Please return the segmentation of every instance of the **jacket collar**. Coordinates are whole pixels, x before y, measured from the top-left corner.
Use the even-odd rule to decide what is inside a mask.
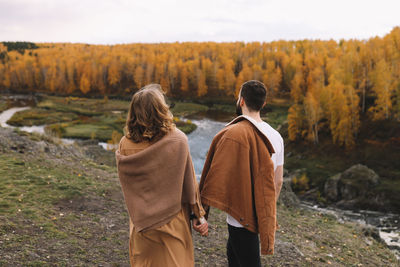
[[[269,147],[270,154],[276,153],[271,143],[268,138],[261,129],[257,121],[250,117],[245,115],[240,115],[232,120],[232,121],[225,125],[225,127],[235,124],[241,121],[246,120],[250,122],[258,131],[257,131],[263,138],[266,142],[268,149]]]

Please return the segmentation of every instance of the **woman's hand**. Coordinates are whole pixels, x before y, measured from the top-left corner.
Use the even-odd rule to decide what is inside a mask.
[[[192,225],[194,230],[198,232],[203,236],[208,236],[208,223],[203,217],[199,219],[195,218],[192,221]]]

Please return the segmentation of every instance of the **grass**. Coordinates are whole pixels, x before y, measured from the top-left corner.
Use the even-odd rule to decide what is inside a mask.
[[[184,121],[180,120],[179,118],[175,117],[174,122],[177,128],[178,128],[185,133],[189,133],[193,131],[197,128],[196,124],[192,123],[190,120]]]
[[[180,117],[184,117],[192,115],[199,112],[207,111],[208,109],[208,107],[204,105],[200,104],[193,103],[187,102],[174,102],[175,105],[172,109],[171,107],[171,112],[172,112],[174,116]]]
[[[275,104],[271,103],[273,104],[268,104],[263,110],[261,114],[262,119],[269,123],[272,127],[276,129],[287,121],[288,110],[288,106],[285,104]]]
[[[79,119],[78,118],[78,115],[74,113],[68,112],[61,112],[59,111],[49,112],[49,110],[41,108],[33,108],[35,109],[30,109],[18,112],[9,120],[6,122],[10,125],[17,126],[28,126],[39,125],[52,124],[60,122],[67,122]]]
[[[210,108],[210,110],[220,111],[231,114],[235,114],[236,110],[235,102],[231,104],[213,104]]]
[[[7,109],[8,107],[7,103],[0,99],[0,112],[1,112]]]
[[[114,130],[106,125],[92,124],[87,123],[89,124],[77,124],[67,125],[63,128],[65,132],[62,133],[62,137],[68,138],[83,139],[89,139],[93,136],[94,138],[99,140],[102,141],[106,141],[110,139],[113,131]]]
[[[299,258],[295,259],[293,263],[299,262],[301,266],[321,266],[325,265],[342,266],[396,266],[397,261],[392,253],[388,253],[384,245],[364,235],[362,231],[356,224],[350,223],[341,224],[333,217],[305,210],[289,209],[281,205],[278,209],[278,221],[280,225],[277,236],[281,241],[295,244],[298,249],[305,255]]]
[[[271,256],[262,256],[262,266],[397,266],[398,262],[393,254],[382,244],[371,238],[364,235],[360,227],[352,223],[340,223],[333,217],[306,210],[286,208],[285,206],[278,206],[277,212],[278,222],[280,227],[276,234],[275,247],[275,254]],[[228,238],[226,220],[226,214],[216,209],[211,208],[211,214],[208,221],[210,226],[209,237],[205,238],[194,235],[195,252],[196,266],[227,266],[226,253],[226,242]]]
[[[98,194],[103,190],[107,188],[107,184],[96,184],[93,180],[87,179],[84,173],[67,168],[62,167],[54,168],[45,164],[39,159],[26,162],[15,153],[11,155],[4,154],[0,154],[0,162],[2,167],[0,170],[1,181],[0,179],[0,192],[2,199],[0,203],[0,214],[7,214],[11,216],[16,216],[19,212],[29,218],[44,222],[52,215],[48,210],[53,204],[61,199],[67,200],[90,193]],[[41,207],[37,207],[39,202]]]
[[[126,260],[126,247],[121,248],[121,241],[125,237],[124,233],[117,231],[107,231],[109,225],[113,223],[118,225],[118,229],[127,222],[126,214],[120,198],[116,200],[111,197],[111,193],[119,190],[115,174],[115,169],[98,165],[85,158],[67,157],[60,161],[50,155],[38,152],[31,156],[10,151],[0,154],[0,239],[2,247],[0,254],[0,265],[13,266],[49,266],[60,265],[64,266],[79,265],[95,265],[106,262],[112,264]],[[108,217],[107,222],[101,221],[104,216]],[[118,209],[114,207],[118,202]],[[62,151],[62,146],[57,149]]]
[[[115,168],[99,165],[84,158],[73,156],[58,160],[47,154],[37,153],[31,156],[9,151],[0,155],[0,219],[0,239],[2,246],[0,253],[0,265],[25,266],[44,266],[99,265],[108,264],[116,266],[128,266],[128,220]],[[305,210],[291,209],[279,205],[278,210],[279,231],[276,236],[275,255],[262,257],[262,266],[362,266],[396,266],[397,261],[385,246],[369,237],[365,237],[359,227],[351,223],[340,224],[332,217]],[[212,207],[209,219],[210,229],[209,237],[205,238],[193,232],[194,240],[196,266],[227,266],[225,248],[227,237],[226,214]]]
[[[111,111],[124,111],[128,110],[129,106],[129,102],[120,100],[111,100],[107,98],[101,99],[82,98],[76,97],[67,97],[47,96],[43,96],[41,100],[38,104],[38,107],[65,112],[72,112],[81,115],[92,116],[96,115],[100,115],[104,112]]]

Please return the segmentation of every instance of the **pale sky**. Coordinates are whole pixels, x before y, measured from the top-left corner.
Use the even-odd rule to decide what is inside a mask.
[[[400,0],[254,0],[124,0],[0,0],[0,41],[66,42],[76,42],[96,44],[108,44],[142,42],[209,41],[225,42],[236,41],[261,41],[312,39],[364,39],[389,33],[394,26],[400,26]]]

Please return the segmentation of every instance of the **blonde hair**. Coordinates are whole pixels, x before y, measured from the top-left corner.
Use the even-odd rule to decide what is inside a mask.
[[[125,127],[126,137],[136,143],[146,141],[156,141],[160,139],[175,127],[173,120],[173,116],[169,109],[169,107],[165,101],[164,94],[160,85],[158,84],[149,84],[144,87],[134,94],[132,98]]]

